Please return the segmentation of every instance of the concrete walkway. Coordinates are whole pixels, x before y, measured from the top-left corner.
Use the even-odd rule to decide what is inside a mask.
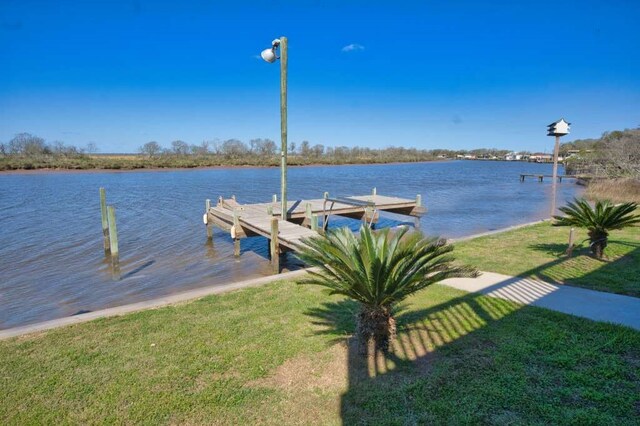
[[[442,284],[469,292],[475,292],[528,305],[541,307],[564,313],[595,320],[625,325],[640,331],[640,298],[595,291],[587,289],[565,285],[556,285],[528,278],[513,277],[496,273],[484,272],[479,278],[458,278],[446,280]]]

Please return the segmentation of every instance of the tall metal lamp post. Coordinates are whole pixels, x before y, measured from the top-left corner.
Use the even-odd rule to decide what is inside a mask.
[[[281,124],[281,216],[282,220],[287,220],[287,152],[288,148],[287,141],[287,64],[288,60],[287,53],[287,37],[281,37],[272,41],[272,47],[266,49],[261,52],[261,56],[267,63],[273,63],[280,58],[281,72],[280,96]],[[279,46],[280,56],[275,53]]]
[[[560,141],[560,137],[570,133],[569,131],[571,123],[569,123],[562,118],[548,125],[548,136],[555,136],[555,143],[553,159],[552,188],[551,210],[550,214],[552,217],[555,215],[556,207],[557,179],[558,160]]]

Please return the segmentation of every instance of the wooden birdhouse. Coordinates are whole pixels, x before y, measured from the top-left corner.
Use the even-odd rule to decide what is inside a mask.
[[[571,123],[566,122],[563,117],[561,119],[554,122],[548,125],[548,136],[561,136],[565,135],[569,133]]]

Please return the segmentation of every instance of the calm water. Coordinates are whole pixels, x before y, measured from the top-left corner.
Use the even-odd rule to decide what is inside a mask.
[[[224,283],[269,274],[268,241],[262,238],[243,239],[240,259],[233,258],[231,241],[226,232],[215,229],[213,245],[207,243],[202,217],[205,199],[235,194],[240,202],[268,202],[274,193],[279,193],[279,169],[240,169],[192,170],[149,172],[8,174],[0,175],[0,329],[153,298],[217,283]],[[422,230],[428,234],[453,238],[543,218],[548,214],[551,182],[539,183],[533,179],[519,183],[519,173],[551,173],[551,165],[508,162],[457,161],[437,163],[293,168],[289,170],[289,198],[321,198],[324,190],[336,195],[365,195],[376,185],[379,194],[414,198],[419,192],[429,211],[422,219]],[[114,281],[103,253],[98,189],[101,185],[106,188],[108,203],[116,205],[121,257],[121,280]],[[559,185],[558,205],[576,195],[580,188],[571,181]],[[394,226],[407,218],[383,213],[380,225]],[[331,225],[347,225],[357,229],[357,220],[334,220]],[[300,266],[290,254],[283,266],[292,269]]]

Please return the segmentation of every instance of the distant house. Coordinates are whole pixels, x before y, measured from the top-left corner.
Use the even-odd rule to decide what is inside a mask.
[[[512,152],[505,155],[505,160],[508,161],[522,161],[526,158],[525,157],[523,154],[514,152]]]
[[[542,163],[546,162],[550,162],[553,161],[553,157],[551,154],[541,153],[534,153],[529,156],[529,161],[534,162]]]

